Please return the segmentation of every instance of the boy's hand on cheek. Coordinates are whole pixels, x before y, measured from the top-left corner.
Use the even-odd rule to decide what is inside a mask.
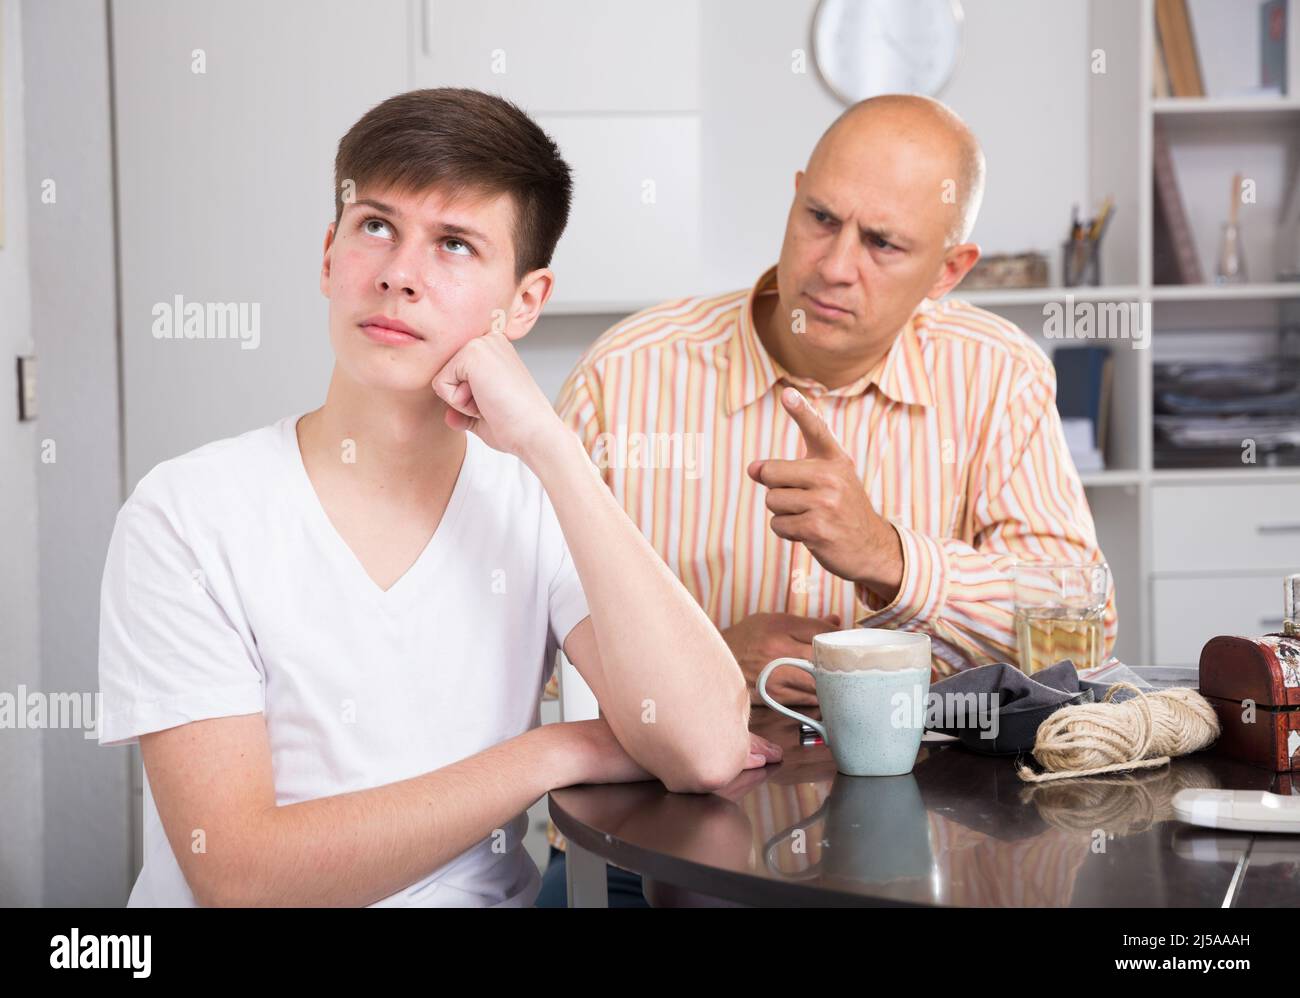
[[[433,390],[448,406],[445,418],[450,428],[473,431],[492,448],[515,455],[528,464],[535,453],[564,426],[505,334],[494,330],[468,341],[435,376],[432,383]]]

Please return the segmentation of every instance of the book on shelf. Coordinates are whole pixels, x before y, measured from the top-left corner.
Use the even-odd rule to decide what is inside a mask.
[[[1158,99],[1168,98],[1172,95],[1170,85],[1167,67],[1162,46],[1157,39],[1153,53],[1153,96]]]
[[[1178,184],[1168,140],[1158,121],[1154,127],[1153,144],[1154,223],[1153,234],[1153,279],[1155,284],[1199,284],[1203,282],[1202,272],[1186,210]]]
[[[1287,29],[1286,25],[1287,9],[1287,0],[1269,0],[1260,6],[1261,58],[1261,87],[1269,91],[1276,90],[1279,94],[1286,93],[1287,65]]]
[[[1051,355],[1057,378],[1057,404],[1068,449],[1079,472],[1103,470],[1114,360],[1109,347],[1082,345],[1057,348]]]
[[[1293,180],[1289,187],[1289,196],[1280,217],[1275,255],[1277,259],[1276,278],[1279,282],[1300,282],[1300,166],[1293,172]]]
[[[1162,53],[1168,76],[1169,87],[1174,97],[1204,97],[1204,85],[1186,0],[1156,0],[1157,44]]]
[[[1068,451],[1079,473],[1096,472],[1105,470],[1104,457],[1093,441],[1094,428],[1091,420],[1085,419],[1062,417],[1061,424]]]

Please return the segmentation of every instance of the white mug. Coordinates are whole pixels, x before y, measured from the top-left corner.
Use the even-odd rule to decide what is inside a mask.
[[[911,772],[924,734],[924,724],[916,725],[916,718],[923,716],[931,678],[930,638],[925,634],[885,629],[858,628],[817,634],[813,639],[813,662],[798,658],[781,658],[768,663],[755,683],[760,696],[774,710],[817,729],[828,746],[840,772],[852,776],[892,776]],[[822,719],[820,723],[771,699],[765,688],[769,675],[783,664],[800,668],[814,676]]]

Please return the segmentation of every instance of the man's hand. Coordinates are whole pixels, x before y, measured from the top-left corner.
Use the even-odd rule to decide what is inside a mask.
[[[769,489],[765,503],[773,515],[770,528],[778,537],[803,543],[825,569],[840,578],[862,584],[886,600],[892,600],[902,582],[903,559],[901,542],[893,526],[874,510],[854,464],[821,418],[796,389],[786,387],[782,393],[782,403],[801,430],[807,455],[799,460],[758,459],[748,466],[749,476]]]
[[[558,432],[568,431],[517,353],[510,339],[500,331],[492,330],[467,342],[441,369],[432,382],[433,390],[448,406],[444,421],[453,429],[472,431],[494,449],[512,454],[531,466],[532,455]]]
[[[811,661],[813,635],[839,629],[839,616],[833,614],[823,618],[812,618],[786,613],[759,613],[748,616],[721,633],[739,664],[748,684],[751,704],[763,704],[755,687],[759,673],[773,660],[784,657],[796,657]],[[772,698],[786,706],[816,706],[815,679],[803,670],[788,666],[776,669],[769,678],[767,690]]]

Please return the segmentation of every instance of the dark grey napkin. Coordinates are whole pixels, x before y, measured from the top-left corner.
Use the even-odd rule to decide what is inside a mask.
[[[1109,684],[1081,682],[1071,660],[1065,659],[1030,676],[1009,663],[997,663],[961,671],[930,686],[930,693],[939,697],[935,707],[937,724],[929,728],[958,738],[964,747],[981,754],[1006,755],[1032,751],[1038,726],[1051,714],[1067,705],[1094,702],[1104,696]],[[1133,694],[1123,690],[1111,699],[1119,703]],[[959,702],[952,697],[968,694],[976,694]],[[996,710],[996,728],[988,722]],[[938,726],[950,722],[950,727]]]

